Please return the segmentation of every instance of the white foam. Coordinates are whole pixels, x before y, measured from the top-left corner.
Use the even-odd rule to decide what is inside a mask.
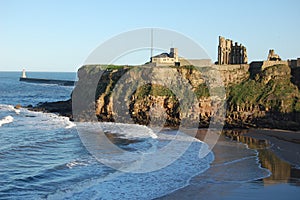
[[[20,114],[20,109],[16,109],[14,106],[10,105],[8,105],[8,108],[13,111],[17,114]]]
[[[202,173],[209,168],[209,165],[214,158],[212,153],[202,159],[198,159],[198,151],[204,143],[193,142],[182,157],[167,167],[152,172],[144,173],[126,173],[118,171],[99,177],[95,177],[86,181],[75,183],[70,187],[64,188],[55,192],[55,193],[46,197],[49,199],[55,199],[74,198],[75,196],[79,199],[132,199],[151,199],[160,197],[178,189],[188,185],[191,178]],[[114,192],[117,187],[118,192]]]
[[[75,160],[73,161],[72,161],[66,164],[66,166],[70,169],[74,168],[72,167],[81,166],[87,166],[88,164],[89,163],[85,163],[80,161]]]
[[[120,138],[130,139],[139,138],[148,138],[150,137],[155,139],[157,136],[151,129],[146,126],[134,124],[128,124],[109,122],[103,122],[98,124],[101,126],[102,131],[120,135]]]
[[[26,110],[23,112],[28,113],[30,113],[30,115],[41,118],[40,123],[39,121],[39,126],[44,126],[50,129],[59,128],[71,129],[72,128],[76,126],[76,124],[70,121],[68,117],[60,116],[56,114],[52,113],[46,113],[35,111]],[[33,122],[34,124],[32,125],[35,125],[36,121],[35,119]],[[29,122],[27,122],[27,126]]]
[[[0,120],[0,127],[5,124],[8,124],[13,122],[14,118],[13,117],[9,115],[10,116],[7,116]]]
[[[11,105],[8,105],[7,107],[12,110],[16,109]]]
[[[65,127],[66,129],[70,129],[76,126],[76,124],[70,121],[65,122],[67,123],[67,126]]]

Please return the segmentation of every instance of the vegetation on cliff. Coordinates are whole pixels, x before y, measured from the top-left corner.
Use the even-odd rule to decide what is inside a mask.
[[[252,79],[249,79],[239,84],[233,86],[229,88],[228,103],[229,106],[239,106],[239,109],[246,110],[250,106],[259,106],[261,110],[270,111],[276,111],[282,113],[300,112],[300,94],[298,89],[295,85],[291,83],[290,78],[290,74],[291,72],[289,67],[285,65],[277,65],[266,68]]]
[[[205,73],[210,73],[215,69],[206,67],[204,70],[196,70],[191,66],[186,66],[174,68],[167,67],[163,68],[154,67],[139,71],[129,67],[90,65],[81,67],[78,73],[79,81],[73,93],[78,94],[75,104],[88,104],[78,115],[76,120],[83,121],[85,117],[94,112],[100,121],[114,121],[116,118],[120,122],[124,113],[130,117],[135,123],[144,124],[148,124],[153,122],[162,123],[167,126],[178,126],[183,118],[188,118],[195,121],[199,119],[199,126],[206,127],[209,125],[212,115],[219,111],[212,108],[220,103],[210,95],[215,91],[222,90],[222,87],[215,86],[209,89],[204,78]],[[237,76],[245,75],[245,77],[239,77],[237,82],[233,80],[235,74],[224,70],[221,73],[222,78],[232,81],[226,84],[226,99],[222,98],[227,102],[226,110],[225,125],[229,127],[257,127],[291,129],[300,129],[300,93],[298,87],[291,80],[294,76],[288,66],[284,65],[277,65],[269,67],[252,77],[249,77],[247,72],[239,72]],[[185,80],[198,101],[185,106],[181,103],[182,98],[188,101],[193,98],[190,94],[185,92],[185,87],[180,83],[181,78]],[[145,78],[149,73],[156,83],[146,83],[141,85],[137,85],[136,80]],[[175,90],[167,87],[165,84],[175,86]],[[179,97],[176,92],[181,91],[183,96]],[[86,103],[85,99],[90,99],[92,102]],[[128,117],[122,122],[127,122]],[[186,109],[189,112],[181,112]],[[121,79],[127,75],[126,79]],[[95,109],[92,113],[90,109]]]

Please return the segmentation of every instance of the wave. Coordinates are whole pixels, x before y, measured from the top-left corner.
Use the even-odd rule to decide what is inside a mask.
[[[76,125],[76,124],[70,121],[69,120],[69,124],[68,122],[66,127],[64,128],[69,129],[70,129],[77,126]]]
[[[149,138],[150,138],[154,139],[158,137],[153,131],[153,130],[144,125],[130,124],[119,123],[111,122],[100,122],[98,123],[88,123],[80,124],[80,128],[83,124],[83,128],[86,127],[91,127],[91,125],[97,127],[101,130],[106,133],[106,132],[118,135],[120,138],[127,139]]]
[[[74,122],[70,121],[71,120],[67,117],[56,115],[58,118],[59,119],[61,119],[61,121],[65,126],[66,129],[70,129],[77,126],[76,125]]]
[[[0,110],[11,112],[13,112],[18,115],[21,113],[21,109],[17,109],[12,105],[10,105],[0,104]]]
[[[63,127],[66,129],[70,129],[76,126],[76,124],[70,121],[70,120],[68,117],[60,116],[54,113],[45,113],[43,112],[26,110],[26,114],[27,113],[31,114],[26,116],[29,117],[39,117],[43,119],[39,124],[41,125],[48,124],[51,129],[50,125],[52,128],[57,127]],[[36,121],[35,119],[34,122]]]
[[[72,167],[81,166],[86,166],[90,163],[81,162],[83,161],[74,160],[70,162],[65,165],[70,169],[74,168]]]
[[[10,116],[7,116],[0,120],[0,127],[5,124],[8,124],[13,122],[14,118],[13,117],[9,115]]]
[[[188,185],[191,178],[205,172],[206,170],[210,168],[210,164],[214,158],[213,153],[208,154],[205,158],[199,159],[198,152],[205,143],[193,142],[184,154],[177,160],[165,167],[151,172],[143,173],[128,173],[120,171],[116,171],[105,175],[95,176],[90,179],[88,179],[72,184],[72,187],[68,187],[58,190],[51,194],[47,195],[47,199],[70,198],[85,199],[101,198],[106,199],[133,199],[137,198],[144,199],[154,199],[163,196]],[[70,167],[81,165],[83,163],[75,161],[68,163]],[[119,192],[115,192],[116,187]],[[83,166],[82,171],[86,168]],[[94,168],[98,167],[100,166],[98,165]]]
[[[10,105],[6,106],[11,110],[15,112],[16,114],[20,114],[21,110],[20,109],[16,109],[14,106]]]

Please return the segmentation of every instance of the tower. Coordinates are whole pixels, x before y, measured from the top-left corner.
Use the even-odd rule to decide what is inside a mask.
[[[179,58],[178,60],[178,48],[170,48],[170,57],[173,58],[174,58],[175,62],[178,62]]]
[[[26,78],[26,74],[25,69],[23,69],[22,74],[22,78]]]
[[[233,41],[229,39],[225,39],[224,37],[219,36],[218,55],[218,62],[216,62],[220,65],[240,64],[246,64],[248,61],[246,47],[245,47],[241,44],[239,44],[236,42],[233,43]]]

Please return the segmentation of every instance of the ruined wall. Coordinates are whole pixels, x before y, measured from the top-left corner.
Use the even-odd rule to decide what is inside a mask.
[[[254,61],[250,63],[250,69],[249,67],[250,76],[253,77],[260,72],[267,68],[271,66],[278,65],[288,65],[288,61],[272,61],[269,60],[265,61]]]
[[[251,67],[247,64],[243,64],[239,65],[215,65],[212,67],[216,69],[219,71],[224,83],[224,84],[226,87],[230,85],[237,84],[243,81],[244,80],[248,79],[250,75],[249,71],[249,67]]]
[[[300,67],[300,58],[295,59],[289,60],[288,61],[288,65],[292,68]]]
[[[231,40],[230,39],[226,39],[223,37],[219,36],[218,55],[218,64],[221,65],[226,64],[224,65],[231,64],[247,64],[248,60],[246,47],[241,44],[238,44],[236,41],[235,43]]]

